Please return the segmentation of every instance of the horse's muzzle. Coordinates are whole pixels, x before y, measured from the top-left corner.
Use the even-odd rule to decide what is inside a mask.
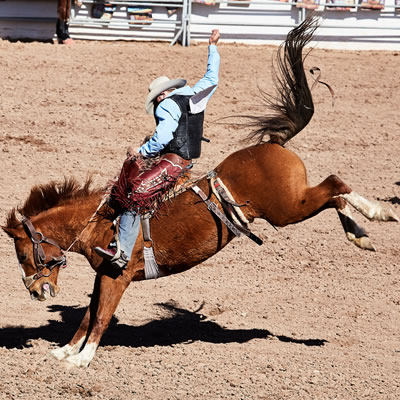
[[[59,287],[49,282],[44,282],[36,288],[32,288],[32,290],[30,290],[31,299],[34,300],[43,301],[47,300],[49,296],[54,297],[58,294],[59,290]]]

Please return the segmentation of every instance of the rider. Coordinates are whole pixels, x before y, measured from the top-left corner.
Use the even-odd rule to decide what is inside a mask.
[[[154,134],[148,141],[136,150],[128,148],[128,156],[148,158],[161,155],[160,161],[150,171],[139,174],[140,182],[134,187],[134,192],[144,192],[156,186],[163,171],[167,170],[169,176],[178,177],[187,168],[191,167],[191,159],[200,157],[200,149],[203,127],[203,120],[205,104],[214,92],[217,85],[220,61],[220,57],[216,46],[220,36],[219,30],[213,29],[209,39],[207,73],[192,87],[186,85],[186,80],[182,79],[171,80],[165,76],[158,77],[149,86],[149,93],[146,100],[146,110],[148,114],[154,114],[157,126]],[[120,252],[113,242],[107,250],[96,246],[95,251],[102,257],[110,261],[113,266],[125,269],[130,257],[139,232],[140,217],[136,210],[125,210],[120,216],[119,230]],[[198,109],[193,106],[194,101]]]
[[[73,39],[70,38],[69,29],[69,22],[71,11],[71,0],[58,0],[57,11],[58,16],[56,26],[56,33],[59,44],[66,44],[68,45],[73,43]],[[73,1],[78,7],[82,3],[78,0]]]

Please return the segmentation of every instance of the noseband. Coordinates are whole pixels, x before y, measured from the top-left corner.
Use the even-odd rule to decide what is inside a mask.
[[[42,277],[47,277],[51,275],[53,269],[57,266],[61,266],[66,265],[66,257],[64,254],[58,257],[52,257],[51,260],[46,263],[46,256],[41,243],[46,243],[55,246],[62,251],[62,250],[58,243],[51,239],[45,236],[40,232],[36,231],[30,219],[24,217],[21,222],[26,229],[27,233],[31,240],[33,244],[33,255],[37,273],[30,277],[28,277],[31,282],[29,286],[36,280]],[[49,274],[46,274],[43,272],[45,268],[49,270]]]

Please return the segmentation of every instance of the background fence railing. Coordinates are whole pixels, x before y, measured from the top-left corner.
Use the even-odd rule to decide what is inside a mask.
[[[71,12],[70,29],[71,37],[79,39],[112,40],[145,40],[168,41],[172,45],[178,42],[187,47],[194,41],[207,40],[211,28],[220,28],[222,35],[222,40],[228,42],[263,43],[280,43],[290,29],[299,24],[311,9],[322,11],[323,21],[316,37],[320,43],[328,44],[336,42],[345,47],[352,43],[353,47],[360,48],[365,44],[400,49],[400,0],[299,0],[295,1],[257,0],[244,1],[240,0],[157,0],[117,1],[81,0],[79,5],[74,5]],[[46,37],[54,38],[57,0],[0,0],[0,37],[42,39]]]

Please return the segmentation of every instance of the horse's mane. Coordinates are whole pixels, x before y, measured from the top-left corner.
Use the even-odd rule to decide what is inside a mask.
[[[36,185],[32,188],[28,197],[23,206],[14,208],[9,212],[6,223],[3,229],[15,229],[20,223],[16,216],[17,211],[22,215],[28,218],[39,214],[44,211],[66,203],[72,200],[82,199],[87,197],[105,191],[102,189],[91,189],[92,181],[91,177],[88,177],[86,181],[82,186],[73,178],[69,177],[68,179],[66,176],[62,182],[57,182],[53,181],[46,184]]]

